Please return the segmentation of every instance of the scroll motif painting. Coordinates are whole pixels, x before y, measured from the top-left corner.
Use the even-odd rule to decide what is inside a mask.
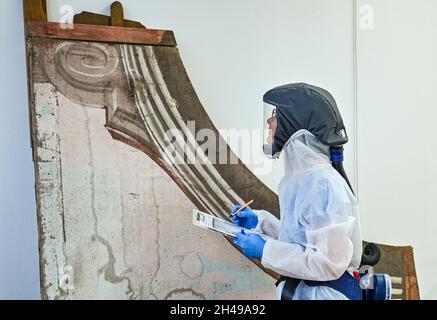
[[[84,299],[88,298],[145,299],[196,298],[257,299],[274,298],[274,279],[246,259],[223,238],[191,226],[192,207],[198,206],[223,217],[233,203],[241,203],[241,198],[227,183],[214,166],[181,165],[170,168],[160,157],[164,134],[170,128],[183,126],[183,116],[178,112],[179,90],[185,91],[182,100],[195,100],[184,88],[189,82],[179,76],[169,87],[165,81],[165,74],[160,70],[168,71],[176,52],[174,48],[154,48],[149,46],[120,45],[35,39],[30,43],[33,101],[32,121],[37,180],[44,293],[50,299],[63,298]],[[158,63],[158,54],[163,67]]]

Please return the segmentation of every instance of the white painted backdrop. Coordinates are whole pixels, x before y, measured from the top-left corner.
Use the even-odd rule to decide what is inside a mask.
[[[437,0],[360,0],[359,5],[372,5],[374,12],[374,29],[358,29],[358,187],[364,235],[370,240],[401,245],[413,245],[415,249],[415,257],[421,295],[428,299],[437,299],[437,282],[433,275],[437,261],[437,149],[436,132],[437,102],[435,97],[437,86]]]
[[[364,5],[371,4],[374,11],[373,29],[360,29],[360,17],[354,19],[354,0],[272,0],[209,1],[193,0],[123,0],[126,18],[143,22],[148,27],[174,30],[185,65],[203,104],[218,128],[259,128],[262,124],[262,94],[270,88],[286,83],[304,81],[325,87],[333,93],[344,116],[351,140],[347,147],[347,171],[354,185],[358,186],[365,239],[395,244],[414,244],[422,294],[424,298],[437,298],[437,282],[432,279],[432,269],[437,260],[437,251],[432,241],[437,239],[437,222],[433,212],[437,208],[431,197],[436,188],[436,171],[432,161],[437,152],[431,135],[433,117],[437,112],[433,109],[432,90],[436,64],[433,60],[437,44],[431,40],[437,29],[437,22],[432,21],[432,13],[437,11],[437,2],[430,0],[387,0],[357,1],[357,12]],[[21,18],[21,1],[4,0],[0,2],[2,15],[0,34],[2,45],[8,44],[9,49],[0,51],[2,70],[0,74],[1,102],[4,111],[1,116],[0,137],[3,147],[1,153],[0,262],[0,298],[38,298],[38,270],[36,234],[36,217],[32,187],[34,182],[30,152],[27,111],[24,54],[24,42]],[[48,0],[50,21],[58,21],[62,5],[71,5],[77,14],[83,10],[107,14],[112,0],[85,1]],[[279,160],[270,176],[259,176],[275,191],[283,168]],[[255,158],[247,164],[253,167],[262,158]],[[234,150],[243,157],[236,144]]]

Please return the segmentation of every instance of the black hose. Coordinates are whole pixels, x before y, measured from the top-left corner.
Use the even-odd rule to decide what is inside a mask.
[[[342,163],[332,164],[334,168],[344,179],[347,183],[350,189],[355,196],[355,194],[353,188],[349,180]]]
[[[352,193],[355,195],[354,191],[347,175],[343,166],[344,156],[344,149],[343,145],[338,147],[333,147],[330,149],[331,153],[331,159],[332,165],[337,172],[342,176],[347,183]]]

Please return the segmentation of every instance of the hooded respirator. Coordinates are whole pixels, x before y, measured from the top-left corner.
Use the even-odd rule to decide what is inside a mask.
[[[282,86],[271,90],[264,95],[264,124],[269,126],[266,131],[269,133],[268,143],[264,145],[264,154],[269,157],[274,158],[278,158],[285,145],[294,134],[300,130],[304,129],[312,133],[322,143],[331,147],[336,147],[344,145],[348,142],[348,138],[344,124],[336,103],[332,95],[325,90],[318,87],[301,83]],[[274,137],[271,126],[271,120],[276,117],[276,128]]]
[[[332,165],[346,181],[353,193],[351,184],[347,176],[343,166],[343,145],[349,141],[344,123],[334,98],[329,92],[321,88],[311,85],[303,83],[298,83],[281,86],[271,90],[264,95],[264,116],[265,133],[267,133],[267,143],[263,147],[265,155],[270,158],[278,159],[283,149],[292,136],[297,132],[301,130],[306,130],[312,133],[318,141],[330,148]],[[272,127],[276,124],[276,128]]]

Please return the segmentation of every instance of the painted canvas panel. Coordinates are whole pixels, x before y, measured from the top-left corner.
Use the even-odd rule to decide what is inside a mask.
[[[30,42],[33,102],[32,107],[33,141],[37,180],[38,206],[40,223],[43,293],[47,299],[181,299],[267,299],[274,298],[274,279],[241,255],[225,238],[192,226],[192,210],[196,205],[181,190],[164,169],[138,148],[134,148],[131,144],[140,143],[155,149],[155,144],[148,139],[159,139],[154,133],[165,121],[156,122],[150,114],[164,118],[166,109],[159,110],[159,115],[144,102],[149,98],[154,105],[168,103],[174,108],[177,102],[165,86],[154,56],[154,47],[35,39]],[[227,194],[217,187],[207,198],[199,191],[197,200],[215,212],[224,214],[233,202],[240,200],[232,190]],[[202,176],[194,175],[195,180],[183,180],[189,170],[213,170],[214,168],[187,168],[180,166],[176,175],[186,189],[214,188],[213,184],[206,184]],[[156,158],[153,151],[147,150]],[[113,139],[111,133],[119,139]]]

